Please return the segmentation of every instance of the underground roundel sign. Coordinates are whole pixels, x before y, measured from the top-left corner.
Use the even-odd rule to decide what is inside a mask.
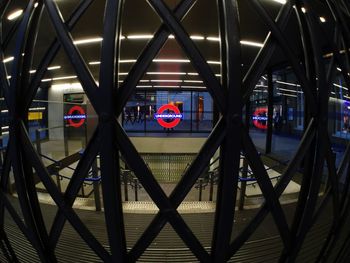
[[[180,122],[183,117],[183,113],[182,115],[180,111],[176,106],[169,104],[167,104],[160,107],[155,115],[155,118],[162,127],[167,128],[173,128],[177,126]]]
[[[267,119],[268,121],[267,112],[267,108],[265,107],[261,107],[263,108],[257,108],[253,114],[253,116],[252,117],[254,126],[258,128],[259,129],[267,129]]]
[[[76,105],[76,106],[71,107],[68,112],[67,115],[64,116],[64,119],[68,121],[69,126],[71,126],[77,128],[81,127],[84,123],[86,118],[86,114],[84,109],[80,106]]]

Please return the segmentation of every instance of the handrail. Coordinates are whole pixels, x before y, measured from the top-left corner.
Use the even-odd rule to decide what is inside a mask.
[[[39,128],[35,130],[41,132],[44,131],[56,129],[68,127],[72,126],[67,124],[62,126],[58,126],[43,128]]]
[[[60,166],[60,162],[55,160],[50,157],[47,156],[43,154],[39,154],[40,156],[55,163],[55,164],[59,164]],[[69,166],[64,167],[67,168],[71,170],[75,171],[75,169]]]

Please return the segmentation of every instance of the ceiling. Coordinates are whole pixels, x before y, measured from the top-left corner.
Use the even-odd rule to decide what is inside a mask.
[[[119,70],[121,82],[134,63],[151,37],[161,24],[161,20],[145,0],[125,0],[122,22],[122,35]],[[177,43],[176,39],[169,38],[167,42],[157,56],[158,61],[153,62],[146,74],[137,86],[141,87],[202,87],[203,83],[181,48]],[[219,36],[216,0],[198,0],[182,21],[183,25],[211,67],[214,73],[220,78],[220,55],[219,42],[214,40]],[[97,38],[96,42],[76,45],[97,82],[99,75],[99,59],[101,51],[101,41],[97,39],[102,37],[102,28],[105,0],[95,0],[84,15],[71,32],[73,39],[77,41],[86,39]],[[241,40],[262,43],[269,32],[256,13],[249,5],[246,0],[239,0]],[[43,85],[49,85],[58,83],[77,82],[76,74],[63,50],[60,51],[52,64],[52,69],[48,70],[43,80]],[[32,70],[35,70],[50,44],[55,37],[55,32],[45,9],[43,14],[37,42]],[[294,13],[287,27],[285,35],[296,55],[302,57],[300,35],[297,25],[295,14]],[[259,51],[260,47],[242,44],[242,70],[246,72]],[[81,2],[77,0],[55,0],[65,21],[67,20],[74,9]],[[262,0],[260,1],[274,20],[283,4],[271,0]],[[272,67],[288,65],[287,60],[278,47],[268,66]],[[333,26],[329,12],[319,3],[317,13],[327,18],[324,26],[326,30],[332,30]],[[15,0],[11,3],[5,16],[18,9],[24,9],[28,1],[22,0]],[[14,24],[19,21],[21,17],[10,21],[5,18],[4,27],[5,36]],[[11,57],[14,47],[14,37],[5,52],[5,58]],[[178,4],[179,0],[165,0],[172,9]],[[180,61],[164,61],[164,59],[180,59]],[[144,39],[135,39],[135,36],[143,35]],[[11,61],[5,64],[10,69]],[[328,47],[324,43],[325,53]]]

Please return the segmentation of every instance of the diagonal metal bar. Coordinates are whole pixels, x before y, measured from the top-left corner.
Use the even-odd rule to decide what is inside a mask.
[[[3,252],[7,255],[5,255],[8,261],[11,262],[15,263],[19,262],[14,250],[11,244],[5,231],[3,230],[2,230],[0,235],[4,243],[0,244],[2,245],[2,248]]]
[[[42,59],[32,79],[28,88],[25,93],[24,98],[26,98],[24,106],[24,109],[28,109],[35,95],[40,84],[42,79],[46,73],[47,69],[57,54],[61,46],[60,41],[56,38],[50,45]],[[88,8],[93,2],[95,0],[86,0],[81,2],[77,8],[75,9],[70,17],[67,21],[66,24],[69,30],[72,30],[76,24]]]
[[[264,42],[264,46],[260,50],[258,54],[255,58],[254,61],[247,72],[243,80],[243,105],[249,100],[252,93],[254,89],[256,84],[260,78],[267,66],[272,57],[277,46],[276,42],[270,32],[266,38]],[[276,19],[276,23],[279,28],[283,31],[287,26],[289,20],[292,13],[293,7],[293,1],[287,1],[287,3],[281,8],[279,13]]]
[[[31,0],[28,4],[20,24],[17,34],[14,53],[13,52],[14,59],[12,63],[10,88],[11,92],[10,93],[8,106],[10,112],[15,110],[16,101],[18,96],[20,92],[20,85],[22,76],[21,75],[21,71],[24,57],[21,55],[24,53],[25,49],[31,22],[32,22],[32,16],[34,12],[34,0]]]
[[[34,51],[37,39],[39,29],[39,25],[41,21],[42,13],[44,8],[42,2],[39,2],[37,7],[33,10],[33,15],[31,20],[32,20],[29,25],[28,35],[25,46],[23,52],[25,55],[21,69],[21,84],[20,84],[22,91],[19,93],[24,94],[24,89],[26,89],[29,83],[30,77],[30,71],[32,66],[34,54]],[[23,103],[21,100],[20,107],[21,105],[21,110],[23,111]],[[22,96],[20,99],[23,100]],[[25,113],[27,111],[25,110],[24,110]]]
[[[23,37],[23,39],[17,41],[23,44],[18,46],[16,51],[20,51],[22,59],[16,66],[19,67],[17,72],[20,76],[17,81],[16,90],[16,112],[26,120],[27,111],[22,109],[23,103],[23,98],[18,94],[23,94],[23,91],[28,84],[30,76],[29,73],[33,59],[34,49],[39,28],[38,25],[40,22],[43,9],[43,4],[39,3],[36,9],[32,5],[32,14],[30,18],[29,17],[27,22],[24,16],[20,28],[22,28],[23,23],[27,26],[27,30],[23,32],[23,36],[20,36],[20,29],[18,38]],[[24,177],[27,190],[28,200],[29,200],[35,222],[39,226],[45,226],[45,222],[41,210],[36,190],[32,168],[26,157],[27,156],[22,156],[22,160],[25,177]],[[49,239],[46,227],[38,227],[38,232],[43,243],[47,259],[53,262],[57,261],[53,251],[49,246]],[[22,57],[23,51],[26,55]],[[15,56],[20,54],[16,53]]]
[[[260,2],[256,0],[248,0],[248,2],[258,13],[262,20],[271,31],[271,33],[276,40],[290,62],[295,74],[299,81],[309,104],[310,110],[315,114],[316,106],[316,102],[314,97],[311,91],[311,85],[309,81],[306,77],[297,59],[297,57],[292,50],[288,42],[284,36],[281,30],[271,18],[264,8],[262,6]]]
[[[309,147],[314,138],[315,134],[314,127],[315,122],[312,118],[304,134],[297,151],[285,171],[276,185],[275,189],[277,197],[281,196],[284,191],[290,182],[308,150]],[[251,221],[251,223],[244,228],[231,244],[230,248],[230,252],[228,256],[227,260],[237,252],[240,247],[244,244],[264,220],[269,213],[270,209],[266,202],[264,203],[258,212]]]
[[[115,141],[114,126],[112,117],[115,113],[114,107],[114,103],[116,96],[116,91],[115,72],[119,72],[116,60],[119,56],[121,28],[122,8],[123,1],[117,0],[107,0],[105,6],[103,37],[101,59],[99,86],[99,91],[103,100],[103,106],[101,115],[99,117],[99,126],[101,131],[102,139],[100,154],[103,198],[105,218],[110,246],[111,247],[112,259],[115,262],[127,262],[127,257],[126,242],[122,206],[119,159],[119,153],[115,146],[111,141]]]
[[[64,194],[64,199],[66,202],[66,206],[72,207],[79,191],[84,181],[84,179],[88,173],[90,169],[92,164],[96,157],[99,151],[101,141],[98,129],[95,131],[86,148],[81,159],[78,164],[73,174]],[[63,229],[66,219],[64,213],[60,210],[58,210],[51,228],[50,235],[50,242],[53,249],[57,244],[58,240]]]
[[[4,46],[2,45],[3,41],[3,24],[1,21],[0,26],[0,61],[1,59],[0,68],[0,75],[1,85],[3,90],[6,103],[8,104],[10,100],[9,95],[9,82],[7,78],[7,70],[5,66],[5,63],[3,63],[4,57]],[[0,11],[1,15],[0,16],[1,20],[2,20],[10,4],[10,1],[3,1],[0,7]]]
[[[328,135],[326,140],[325,142],[327,146],[326,159],[327,165],[329,172],[329,177],[330,177],[333,199],[334,218],[334,222],[339,220],[340,210],[340,206],[339,185],[339,180],[338,175],[336,169],[335,161],[336,161],[334,156],[333,153],[331,145],[331,140]]]
[[[349,200],[347,204],[344,208],[337,221],[333,223],[330,231],[317,259],[323,262],[327,262],[329,258],[331,252],[333,251],[334,247],[339,240],[339,236],[343,233],[344,233],[344,228],[346,225],[346,220],[348,220],[350,205],[350,204]],[[348,176],[350,176],[350,168],[348,168]]]
[[[60,209],[76,231],[93,251],[102,259],[107,262],[110,262],[110,255],[102,245],[96,239],[82,222],[75,212],[71,207],[67,206],[65,201],[62,195],[58,190],[53,180],[46,169],[41,160],[30,141],[30,140],[25,128],[22,122],[20,133],[18,138],[20,138],[23,145],[23,149],[30,160],[37,173],[48,192],[49,193],[59,209]]]
[[[348,198],[349,193],[350,189],[350,177],[348,173],[345,178],[345,181],[343,186],[342,193],[340,201],[340,205],[341,209],[343,209],[347,198]],[[338,178],[341,178],[343,175],[345,168],[349,166],[350,159],[349,152],[350,145],[348,145],[348,147],[344,154],[344,157],[341,164],[338,169],[337,174],[338,174]],[[346,163],[347,165],[344,164]],[[344,161],[345,159],[345,163]]]
[[[240,138],[241,128],[242,105],[241,88],[242,81],[240,31],[238,4],[236,0],[232,1],[219,1],[219,15],[222,19],[220,24],[221,38],[225,44],[222,45],[222,60],[224,80],[223,85],[228,91],[227,104],[227,111],[224,116],[226,127],[226,136],[220,148],[220,166],[215,218],[212,245],[212,260],[215,262],[224,262],[230,244],[233,222],[234,224],[235,207],[237,195],[240,162],[241,142]]]
[[[11,28],[7,34],[3,39],[1,43],[2,46],[5,51],[7,49],[9,44],[10,44],[10,42],[15,34],[15,33],[17,30],[20,23],[20,20],[16,21],[15,22],[11,27]]]
[[[210,161],[211,158],[214,154],[223,140],[225,135],[224,120],[220,118],[207,140],[200,150],[197,156],[181,178],[179,183],[175,187],[169,198],[174,207],[176,210],[191,189]],[[136,243],[129,253],[129,259],[132,261],[136,261],[156,237],[167,222],[166,216],[160,212],[158,213]]]
[[[152,39],[147,45],[143,52],[138,58],[136,63],[132,67],[118,91],[117,101],[116,105],[117,109],[116,111],[118,116],[121,113],[124,106],[134,90],[137,84],[144,74],[150,65],[152,61],[166,42],[170,33],[169,32],[166,25],[162,24]],[[177,19],[182,20],[192,7],[197,0],[183,0],[175,7],[174,13]]]
[[[298,231],[295,239],[293,243],[293,249],[290,254],[288,251],[284,251],[281,256],[281,261],[286,260],[289,262],[294,262],[301,247],[306,237],[307,231],[311,226],[313,216],[317,203],[318,196],[321,183],[322,172],[327,151],[327,146],[324,142],[328,137],[328,129],[327,131],[328,123],[328,99],[329,89],[326,77],[326,73],[323,64],[322,52],[320,48],[317,44],[318,40],[316,34],[318,19],[311,15],[307,11],[306,18],[306,22],[310,36],[311,42],[314,52],[314,58],[315,72],[318,94],[318,115],[317,132],[315,160],[309,190],[308,197],[306,201],[305,208],[298,226]],[[305,8],[309,9],[310,5],[306,5]]]
[[[29,230],[27,226],[24,223],[16,211],[13,207],[11,203],[8,199],[6,195],[3,191],[0,191],[0,197],[4,203],[4,205],[18,227],[27,239],[32,245],[35,250],[37,248],[34,248],[40,244],[36,244],[35,237],[33,236],[33,232]]]
[[[41,260],[45,262],[49,261],[56,262],[55,257],[52,252],[47,246],[47,234],[46,229],[38,227],[43,224],[41,213],[38,213],[38,202],[35,190],[31,189],[28,175],[26,173],[27,163],[23,163],[22,161],[24,157],[22,154],[21,147],[13,138],[11,142],[16,149],[11,151],[14,166],[13,167],[16,180],[16,188],[18,189],[22,211],[27,225],[33,233],[35,247]],[[10,85],[10,91],[7,104],[10,112],[10,116],[17,116],[22,114],[19,108],[18,98],[21,91],[21,71],[24,59],[22,55],[27,45],[28,34],[30,33],[33,15],[34,13],[34,28],[37,17],[35,14],[34,5],[34,0],[28,2],[22,18],[20,24],[15,41],[15,47],[13,55],[14,59],[12,66],[12,77]],[[19,129],[18,122],[14,119],[10,124],[10,137],[18,135]],[[39,18],[40,16],[40,8],[39,10]]]
[[[183,27],[180,22],[162,0],[147,0],[156,12],[167,26],[174,34],[176,39],[192,62],[192,64],[199,74],[207,88],[213,98],[221,113],[225,112],[227,107],[226,96],[226,92],[222,89],[220,84],[218,80],[210,67],[203,57],[202,55]]]
[[[337,19],[338,19],[340,23],[339,24],[343,32],[343,36],[346,40],[347,46],[349,46],[350,44],[350,29],[349,24],[345,18],[343,12],[340,10],[339,5],[338,5],[333,1],[331,2],[327,2],[329,3],[333,6],[332,11],[336,13]]]
[[[96,98],[100,98],[99,97],[97,85],[91,73],[83,59],[80,53],[76,47],[73,42],[73,38],[69,32],[68,26],[63,22],[58,9],[57,5],[54,1],[50,0],[44,0],[46,8],[48,12],[56,32],[57,36],[66,52],[70,61],[74,68],[85,92],[89,98],[96,112],[100,115],[100,109],[103,101]]]
[[[9,156],[10,155],[9,151],[12,149],[8,142],[8,147],[7,145],[5,156],[2,165],[0,183],[0,188],[2,192],[6,193],[7,191],[8,184],[9,180],[9,173],[11,168],[11,164]],[[5,207],[3,199],[0,198],[0,227],[3,228],[4,228],[4,223]],[[1,151],[0,153],[1,155]]]
[[[13,165],[13,171],[15,182],[16,190],[18,194],[19,201],[21,209],[25,223],[31,233],[30,237],[32,238],[30,241],[37,252],[38,256],[43,262],[47,262],[46,259],[44,244],[42,242],[38,229],[39,226],[37,226],[34,218],[33,213],[26,191],[26,187],[25,183],[23,167],[20,161],[21,159],[21,151],[20,147],[18,143],[15,139],[11,138],[13,136],[18,137],[18,127],[12,127],[15,126],[13,123],[10,129],[11,136],[10,135],[10,139],[13,150],[9,152],[11,153],[11,158]]]
[[[167,218],[167,219],[174,229],[185,243],[201,262],[209,262],[209,255],[192,232],[178,212],[173,206],[168,198],[139,154],[119,123],[115,121],[115,131],[117,140],[116,142],[129,167],[131,168],[142,185],[153,201]]]
[[[242,143],[245,156],[251,168],[263,195],[270,210],[274,219],[276,225],[281,236],[284,246],[286,250],[290,250],[291,242],[291,236],[286,218],[282,208],[279,202],[278,195],[275,190],[267,173],[263,163],[259,156],[257,151],[252,140],[245,129],[242,129],[241,136]]]

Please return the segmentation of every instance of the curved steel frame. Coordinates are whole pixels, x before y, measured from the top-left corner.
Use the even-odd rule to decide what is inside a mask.
[[[350,210],[349,192],[350,172],[348,166],[350,155],[349,145],[337,170],[332,153],[330,139],[327,129],[328,105],[331,83],[337,67],[341,68],[348,87],[350,87],[350,56],[350,4],[344,0],[325,0],[336,24],[334,36],[330,36],[322,29],[312,1],[290,0],[282,7],[275,22],[268,14],[258,0],[247,0],[270,31],[263,46],[244,77],[241,71],[239,0],[217,0],[221,38],[222,82],[217,79],[197,47],[181,24],[182,20],[197,0],[182,0],[174,10],[170,10],[162,0],[147,0],[163,22],[130,71],[124,82],[118,87],[117,79],[122,7],[123,0],[106,0],[99,85],[95,81],[85,62],[74,44],[70,32],[94,0],[83,0],[67,21],[63,21],[58,7],[53,0],[30,0],[20,22],[15,25],[8,36],[1,35],[0,60],[4,59],[4,52],[12,36],[17,37],[10,82],[4,64],[0,62],[0,81],[11,119],[10,128],[10,138],[1,175],[0,224],[1,247],[10,261],[18,261],[4,230],[4,214],[6,209],[35,249],[42,262],[56,262],[55,249],[64,225],[68,221],[91,249],[105,262],[137,261],[168,221],[200,262],[224,262],[237,252],[267,216],[271,212],[284,246],[279,262],[294,262],[310,229],[328,202],[332,199],[334,210],[333,224],[318,259],[326,260],[335,244]],[[170,196],[166,195],[140,156],[117,119],[140,79],[168,38],[169,34],[173,34],[203,80],[220,112],[221,116],[206,142]],[[26,118],[29,107],[48,66],[61,48],[66,52],[86,93],[99,116],[99,124],[80,161],[64,194],[60,193],[29,139],[26,126]],[[260,76],[264,73],[276,47],[281,47],[305,93],[307,109],[306,128],[298,149],[276,186],[271,183],[256,149],[242,120],[242,108],[247,102]],[[206,251],[179,213],[177,209],[219,147],[221,152],[220,159],[220,179],[211,253]],[[120,192],[119,152],[124,156],[128,164],[160,211],[131,250],[127,252]],[[102,185],[106,224],[110,247],[110,252],[93,236],[74,211],[72,206],[83,181],[98,153],[101,157]],[[266,200],[254,218],[231,243],[230,237],[234,225],[235,203],[241,150],[245,154]],[[58,38],[52,42],[33,78],[29,77],[41,16],[44,9],[48,12]],[[287,223],[279,198],[303,160],[307,160],[295,216],[290,228]],[[43,213],[40,208],[34,184],[32,168],[34,169],[59,209],[49,233],[44,227]],[[303,63],[298,60],[286,39],[284,32],[292,13],[296,11],[305,55]],[[7,184],[11,165],[14,171],[15,183],[24,220],[16,213],[7,196]],[[330,67],[326,68],[323,62],[322,51],[317,39],[320,34],[327,39],[333,54]],[[317,202],[325,160],[329,171],[330,184],[322,200]],[[0,0],[0,12],[2,21],[10,1]],[[347,176],[343,192],[339,191],[339,178],[346,170]],[[302,5],[309,11],[302,13]],[[339,260],[344,255],[340,251]]]

